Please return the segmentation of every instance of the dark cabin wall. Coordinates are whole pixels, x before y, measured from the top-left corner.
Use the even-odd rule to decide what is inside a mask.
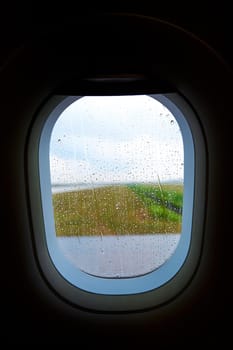
[[[231,215],[227,205],[228,197],[228,185],[224,185],[228,175],[231,180],[227,167],[232,150],[229,127],[232,113],[231,108],[223,103],[223,95],[228,102],[231,98],[232,88],[229,69],[221,66],[214,77],[210,77],[210,85],[206,79],[209,73],[201,80],[195,83],[195,93],[200,88],[200,96],[196,93],[194,101],[198,103],[198,113],[206,117],[202,121],[205,132],[209,132],[208,140],[211,145],[210,159],[213,176],[209,179],[209,187],[208,200],[210,204],[207,214],[208,233],[205,238],[206,251],[203,256],[203,264],[189,288],[171,305],[165,306],[161,309],[127,315],[114,315],[96,314],[82,310],[75,312],[73,306],[67,305],[50,290],[39,273],[33,254],[30,228],[27,207],[27,194],[24,187],[25,174],[24,170],[25,144],[29,126],[36,111],[34,102],[41,103],[45,95],[50,92],[54,77],[59,71],[59,63],[55,66],[47,61],[36,44],[34,50],[38,54],[37,62],[41,61],[37,71],[27,69],[33,56],[32,50],[24,51],[23,46],[29,39],[37,37],[54,27],[65,26],[75,21],[74,13],[70,16],[70,9],[57,8],[55,17],[54,8],[46,9],[31,5],[29,9],[19,8],[8,8],[2,12],[1,31],[1,60],[2,70],[0,74],[2,121],[2,169],[1,174],[2,192],[1,209],[4,221],[1,231],[3,239],[2,265],[2,313],[3,333],[8,343],[71,343],[78,344],[80,339],[100,341],[109,336],[116,342],[123,336],[133,344],[146,342],[145,338],[155,339],[161,347],[165,344],[171,345],[184,343],[188,340],[199,345],[201,342],[213,345],[216,341],[223,342],[229,337],[229,310],[232,305],[230,280],[232,263],[230,257],[231,228],[229,219]],[[232,23],[227,7],[198,9],[194,6],[187,9],[186,13],[175,7],[160,9],[148,7],[139,7],[131,11],[129,7],[119,8],[119,12],[133,12],[141,15],[154,16],[189,30],[202,39],[219,52],[232,68]],[[134,65],[144,70],[148,62],[146,56],[141,55]],[[196,56],[197,65],[193,72],[185,71],[195,80],[195,69],[204,64],[208,65],[208,61],[204,62]],[[201,100],[209,99],[215,96],[211,110],[206,110]],[[180,88],[192,99],[193,91],[184,85],[180,76]],[[45,84],[43,80],[45,66],[49,77],[53,68],[53,78]],[[112,57],[112,66],[119,64],[119,58]],[[102,9],[93,9],[88,11],[93,15]],[[125,40],[125,48],[133,43]],[[88,71],[88,62],[81,61]],[[227,236],[227,241],[222,239],[222,235]],[[217,104],[218,94],[222,97]],[[215,65],[214,61],[209,63]]]

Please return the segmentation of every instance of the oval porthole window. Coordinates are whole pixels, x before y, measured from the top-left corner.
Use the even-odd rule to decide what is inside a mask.
[[[73,284],[84,290],[106,294],[127,294],[150,290],[162,285],[177,272],[185,260],[190,245],[193,196],[194,166],[194,154],[192,136],[186,120],[178,109],[169,99],[162,95],[130,95],[126,96],[101,96],[67,97],[52,111],[43,128],[40,140],[40,174],[42,199],[47,245],[52,260],[59,272]]]
[[[163,94],[138,94],[103,96],[55,96],[41,110],[31,136],[29,169],[31,173],[38,171],[39,177],[38,188],[30,176],[30,190],[34,211],[32,212],[35,235],[35,244],[42,269],[47,277],[59,292],[75,303],[79,303],[85,293],[84,304],[93,304],[93,295],[106,296],[131,296],[141,293],[157,291],[159,302],[179,288],[180,277],[188,271],[193,271],[198,256],[196,249],[200,249],[201,229],[203,214],[200,195],[203,191],[204,153],[203,139],[194,114],[190,108],[177,93]],[[106,308],[105,301],[101,299],[95,305]],[[173,289],[167,286],[174,278]],[[194,209],[194,198],[196,202],[196,217]],[[38,141],[38,157],[35,146]],[[118,299],[120,307],[122,299]],[[194,196],[195,187],[198,191]]]
[[[167,107],[153,97],[146,95],[130,96],[88,96],[80,98],[67,107],[56,120],[52,130],[49,149],[51,186],[56,239],[60,250],[73,267],[90,275],[106,278],[131,278],[147,274],[157,269],[170,259],[176,250],[182,235],[183,198],[184,182],[184,148],[182,132],[176,118]]]

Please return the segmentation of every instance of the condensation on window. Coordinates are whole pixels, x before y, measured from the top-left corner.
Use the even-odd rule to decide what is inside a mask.
[[[89,96],[81,98],[70,105],[59,117],[53,128],[50,143],[50,167],[53,205],[56,236],[62,254],[77,268],[89,274],[101,277],[117,278],[134,277],[148,273],[160,267],[170,258],[176,249],[182,230],[183,183],[184,175],[184,154],[182,134],[175,118],[168,109],[153,97],[145,95],[135,95],[133,96]]]

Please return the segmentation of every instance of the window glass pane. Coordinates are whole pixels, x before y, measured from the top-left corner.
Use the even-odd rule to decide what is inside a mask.
[[[71,104],[58,118],[53,128],[50,143],[50,167],[56,235],[60,248],[64,255],[73,265],[91,275],[116,278],[135,277],[155,270],[169,259],[176,249],[182,230],[183,183],[184,173],[184,155],[182,134],[175,118],[167,108],[150,96],[139,95],[135,96],[92,96],[84,97]]]

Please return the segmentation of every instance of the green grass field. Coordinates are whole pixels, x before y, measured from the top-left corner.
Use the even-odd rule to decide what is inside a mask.
[[[177,233],[181,232],[183,192],[183,186],[179,185],[148,185],[139,184],[135,185],[128,185],[110,186],[92,189],[60,193],[53,194],[53,202],[56,232],[57,236],[74,236],[107,235],[139,234],[154,233]]]

